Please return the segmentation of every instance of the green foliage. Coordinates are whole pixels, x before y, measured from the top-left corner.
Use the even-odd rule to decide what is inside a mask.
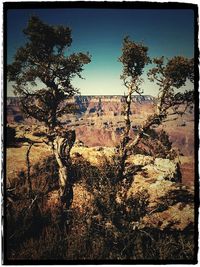
[[[29,20],[27,28],[23,31],[26,37],[27,41],[24,46],[18,49],[15,56],[14,61],[11,65],[8,65],[8,80],[15,82],[15,93],[20,97],[21,105],[23,113],[28,117],[32,117],[39,121],[44,123],[47,129],[46,137],[48,138],[47,142],[53,150],[61,171],[59,172],[60,180],[60,188],[62,192],[60,199],[63,203],[68,201],[66,200],[72,197],[72,190],[70,180],[71,173],[70,172],[70,151],[73,144],[69,144],[72,140],[66,140],[70,137],[64,128],[61,119],[62,115],[73,112],[75,108],[73,104],[67,105],[64,101],[71,97],[79,91],[73,87],[71,81],[76,76],[81,78],[81,73],[84,65],[90,63],[90,58],[89,54],[79,53],[75,53],[68,55],[68,50],[72,42],[71,35],[71,31],[68,27],[60,26],[51,26],[44,23],[37,17],[33,16]],[[42,82],[42,88],[36,88],[37,85],[41,86]],[[74,136],[75,139],[75,131]]]
[[[189,59],[182,56],[175,56],[167,62],[164,72],[165,77],[169,79],[172,85],[177,88],[181,88],[180,87],[185,85],[187,79],[188,79],[192,82],[194,82],[194,59]]]
[[[25,115],[33,117],[38,120],[44,122],[48,127],[53,128],[59,124],[58,117],[67,112],[71,112],[71,107],[60,105],[63,101],[77,93],[77,89],[72,86],[71,81],[77,74],[80,78],[84,65],[90,62],[90,54],[76,53],[67,56],[66,51],[72,44],[71,31],[68,27],[60,26],[51,26],[42,22],[38,17],[32,16],[29,21],[27,28],[23,31],[28,41],[25,45],[17,50],[13,63],[8,66],[8,80],[15,82],[15,93],[22,98],[21,99],[22,109]],[[40,83],[44,84],[44,88],[35,90],[34,87]]]
[[[148,213],[149,197],[147,190],[139,192],[133,196],[127,197],[128,190],[133,182],[135,173],[139,170],[137,165],[118,180],[120,157],[116,156],[109,160],[103,157],[98,167],[93,166],[79,155],[78,154],[69,170],[73,172],[73,179],[72,184],[79,183],[94,197],[89,205],[83,205],[80,210],[76,207],[71,209],[70,225],[60,224],[58,216],[59,206],[48,207],[49,193],[59,190],[58,175],[58,167],[54,158],[50,157],[35,165],[31,174],[32,188],[32,195],[28,194],[26,173],[20,172],[17,180],[12,180],[11,189],[7,194],[8,248],[8,255],[10,259],[59,259],[73,260],[90,259],[135,260],[139,259],[146,260],[151,259],[155,260],[192,259],[194,252],[192,227],[188,227],[186,232],[154,229],[140,229],[136,227],[141,218]],[[24,32],[29,42],[17,51],[13,64],[8,66],[8,72],[9,80],[15,82],[16,93],[21,96],[22,107],[25,113],[43,122],[51,129],[59,125],[59,119],[62,114],[73,110],[68,107],[61,105],[62,101],[76,93],[71,83],[71,79],[76,75],[80,76],[84,64],[91,62],[88,54],[79,53],[66,56],[65,49],[69,48],[72,42],[70,29],[62,26],[49,26],[33,16]],[[186,100],[187,95],[174,94],[173,87],[178,88],[185,84],[187,79],[193,81],[193,60],[189,60],[182,57],[175,57],[164,64],[164,57],[153,60],[156,67],[150,70],[149,76],[152,81],[157,81],[163,94],[160,100],[160,108],[164,113],[172,104],[172,100],[179,104]],[[122,78],[125,83],[135,87],[137,93],[144,67],[150,61],[147,55],[148,49],[142,44],[133,42],[126,37],[123,44],[123,52],[119,60],[124,65]],[[158,157],[168,157],[172,145],[167,134],[163,131],[158,133],[150,128],[153,124],[160,124],[162,119],[167,117],[165,113],[160,114],[159,119],[154,114],[144,128],[146,136],[142,133],[142,147],[133,147],[148,154]],[[171,205],[180,201],[185,202],[193,197],[186,191],[173,191],[170,196],[163,198],[164,206]],[[127,133],[124,137],[124,140],[128,138],[130,123],[129,119],[132,90],[126,100],[129,105],[129,109],[126,113],[127,117]],[[40,80],[46,87],[35,92],[28,90],[29,85],[35,86]],[[128,154],[126,148],[127,142],[124,142],[124,163],[123,173],[125,170],[125,162]],[[14,140],[15,132],[9,129],[11,135]]]
[[[53,51],[54,53],[55,47],[60,53],[65,47],[66,46],[70,46],[72,41],[71,36],[71,30],[67,27],[59,26],[55,26],[53,27],[43,23],[41,21],[38,17],[34,16],[32,16],[29,21],[28,24],[27,28],[23,31],[24,33],[28,38],[31,44],[32,44],[31,49],[35,49],[34,52],[38,54],[38,57],[42,56],[44,59],[46,55],[52,54]],[[41,53],[43,52],[44,54]]]
[[[149,57],[147,56],[148,48],[141,43],[137,43],[133,41],[130,40],[129,37],[125,37],[123,43],[122,55],[119,59],[119,60],[123,65],[123,73],[122,78],[129,77],[129,76],[133,79],[137,78],[137,77],[142,75],[143,71],[145,65],[149,63],[150,61]]]
[[[166,87],[169,92],[169,88],[179,88],[185,85],[186,81],[189,80],[193,83],[194,83],[194,60],[193,58],[189,59],[185,57],[181,56],[176,56],[172,58],[165,60],[165,57],[155,58],[151,62],[156,65],[154,67],[148,71],[147,75],[148,75],[150,81],[155,82],[160,86],[160,90],[166,90]],[[172,100],[174,96],[174,94],[173,90],[170,90],[170,95],[165,95],[166,99],[167,97],[171,97]]]
[[[190,81],[194,84],[194,59],[189,59],[185,57],[181,56],[176,56],[172,58],[165,60],[165,57],[155,58],[152,61],[156,66],[149,70],[147,74],[150,81],[155,82],[159,87],[159,93],[157,97],[157,103],[155,113],[149,117],[144,125],[143,130],[148,130],[151,126],[160,125],[165,119],[169,120],[173,119],[177,119],[179,114],[184,114],[188,108],[192,107],[194,100],[194,88],[188,91],[183,88],[182,92],[175,93],[175,90],[180,88],[186,85],[186,81]],[[159,122],[155,121],[155,119],[159,119]]]

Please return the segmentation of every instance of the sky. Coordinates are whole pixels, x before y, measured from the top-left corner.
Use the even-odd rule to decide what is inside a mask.
[[[155,57],[164,56],[168,58],[179,55],[190,57],[194,57],[194,17],[193,10],[187,9],[89,9],[74,8],[50,9],[11,9],[7,10],[7,60],[8,64],[12,63],[14,55],[19,47],[24,45],[26,41],[22,31],[26,26],[29,18],[33,15],[38,15],[43,22],[53,25],[62,25],[69,26],[72,30],[72,37],[73,41],[69,51],[70,53],[77,52],[89,52],[92,57],[91,63],[85,66],[82,74],[84,80],[77,77],[72,82],[75,87],[80,89],[81,95],[123,95],[126,90],[120,78],[122,71],[122,64],[117,60],[121,55],[123,38],[128,35],[133,40],[137,42],[142,42],[149,47],[149,57]],[[156,96],[158,89],[153,83],[149,82],[144,73],[144,82],[142,86],[144,93]],[[12,90],[12,84],[8,82],[8,96],[13,95]],[[143,71],[145,72],[150,66]]]

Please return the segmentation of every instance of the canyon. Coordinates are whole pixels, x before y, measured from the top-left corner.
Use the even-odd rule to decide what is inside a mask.
[[[76,129],[76,140],[88,147],[113,147],[119,144],[124,127],[124,118],[123,113],[125,100],[124,96],[115,95],[97,96],[82,96],[78,95],[69,100],[66,100],[66,104],[69,102],[76,104],[76,114],[67,114],[62,117],[62,121],[65,125],[66,129]],[[193,184],[194,180],[194,154],[195,150],[194,143],[194,111],[191,109],[183,115],[178,117],[174,116],[159,126],[158,130],[164,130],[169,136],[170,141],[175,149],[178,151],[181,161],[181,166],[183,173],[183,181],[187,184]],[[17,97],[8,97],[7,100],[6,114],[7,122],[10,126],[19,128],[23,131],[37,132],[42,130],[43,125],[31,118],[25,118],[20,110],[19,101]],[[131,137],[133,137],[137,131],[137,127],[151,114],[154,112],[156,102],[156,98],[149,95],[136,95],[132,97],[131,110]]]
[[[68,128],[76,129],[77,139],[82,141],[86,146],[116,146],[119,142],[121,133],[122,133],[124,125],[123,109],[125,100],[123,96],[76,96],[68,101],[75,103],[77,111],[75,114],[68,114],[63,116],[62,120]],[[193,110],[177,118],[173,117],[170,121],[164,123],[160,128],[164,129],[169,134],[170,140],[180,151],[181,154],[190,155],[194,153],[194,115]],[[156,102],[156,98],[146,95],[142,96],[133,96],[131,107],[131,116],[132,126],[131,135],[133,135],[137,128],[149,115],[153,113]],[[24,124],[28,126],[32,125],[34,123],[40,125],[33,119],[28,119],[24,118],[20,110],[19,101],[16,97],[7,97],[7,123],[12,125],[17,124]]]

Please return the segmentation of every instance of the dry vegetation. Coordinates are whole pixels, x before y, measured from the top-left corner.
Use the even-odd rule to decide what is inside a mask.
[[[130,156],[127,160],[128,167],[131,168],[132,178],[125,195],[119,189],[119,185],[114,185],[117,163],[117,159],[114,155],[114,149],[110,147],[86,147],[79,141],[71,151],[73,161],[74,181],[74,196],[71,208],[64,223],[62,219],[63,215],[59,212],[58,173],[57,165],[50,152],[45,144],[38,144],[32,147],[30,155],[31,167],[31,176],[33,191],[31,197],[28,192],[26,177],[26,164],[25,157],[28,143],[20,142],[14,147],[7,148],[7,177],[10,181],[10,188],[16,188],[7,192],[7,220],[8,224],[7,247],[8,260],[44,260],[48,259],[63,260],[127,260],[149,260],[194,259],[194,244],[193,240],[194,226],[193,189],[184,186],[180,183],[164,179],[170,177],[170,168],[176,174],[173,163],[160,161],[150,156],[139,155],[135,156]],[[187,164],[187,157],[181,157],[183,163]],[[28,133],[29,138],[35,138],[32,134]]]
[[[71,30],[68,26],[44,24],[38,16],[31,16],[24,31],[26,43],[17,50],[12,63],[7,66],[8,82],[13,82],[14,93],[19,98],[9,99],[6,138],[7,151],[6,158],[6,236],[7,244],[5,258],[11,260],[175,260],[196,260],[196,254],[194,238],[194,188],[182,184],[193,174],[187,170],[183,176],[181,172],[189,166],[192,171],[193,139],[192,117],[194,98],[193,89],[176,91],[186,85],[188,80],[194,85],[194,58],[187,58],[183,56],[150,58],[148,54],[149,48],[141,42],[135,42],[127,36],[123,38],[122,53],[118,60],[123,66],[120,77],[127,91],[123,97],[118,96],[98,98],[89,97],[83,98],[77,96],[78,90],[72,85],[72,79],[76,76],[80,77],[85,65],[90,63],[92,58],[88,52],[66,53],[72,43]],[[152,64],[147,73],[149,80],[160,87],[156,98],[142,95],[142,75],[147,64]],[[185,113],[186,122],[174,118]],[[45,85],[38,90],[39,81]],[[184,156],[190,155],[191,163]],[[181,127],[186,127],[184,132]]]

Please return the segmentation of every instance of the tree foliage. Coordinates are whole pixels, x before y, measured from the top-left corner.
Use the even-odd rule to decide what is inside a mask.
[[[159,87],[159,92],[157,102],[157,114],[163,117],[172,114],[179,114],[178,108],[184,105],[186,109],[189,105],[193,103],[194,95],[194,90],[187,90],[175,91],[181,87],[185,86],[187,81],[194,83],[194,59],[189,59],[185,57],[181,56],[176,56],[170,59],[167,59],[166,63],[164,57],[156,58],[152,60],[155,65],[156,66],[149,70],[148,75],[150,81],[156,82]],[[173,110],[175,112],[170,112]]]
[[[147,56],[148,48],[141,43],[137,43],[133,41],[130,40],[129,37],[125,37],[123,43],[122,54],[119,60],[123,65],[123,71],[122,78],[125,78],[130,77],[133,79],[135,79],[142,75],[143,71],[144,68],[147,63],[149,63],[149,57]]]
[[[21,97],[22,108],[25,114],[45,123],[48,127],[53,129],[59,122],[58,118],[67,111],[66,107],[62,107],[61,103],[79,91],[71,85],[71,81],[77,74],[81,79],[81,74],[84,65],[90,63],[90,58],[89,54],[79,53],[74,53],[68,56],[68,49],[71,45],[72,41],[70,28],[62,26],[51,26],[44,23],[37,17],[33,16],[29,20],[27,28],[23,31],[27,39],[27,41],[24,46],[18,49],[14,58],[14,62],[8,66],[8,79],[15,82],[14,88],[17,95]],[[40,85],[41,89],[37,90]]]

